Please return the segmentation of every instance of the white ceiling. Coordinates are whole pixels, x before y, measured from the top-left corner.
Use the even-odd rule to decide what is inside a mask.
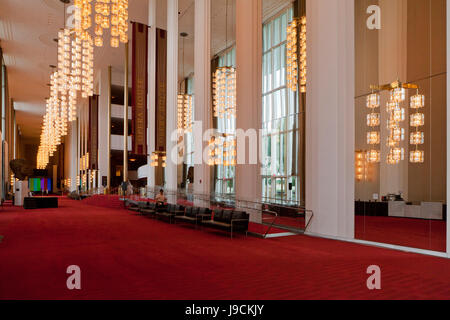
[[[0,0],[0,39],[8,72],[10,96],[15,102],[16,116],[17,122],[24,137],[39,137],[42,118],[45,110],[45,99],[49,94],[49,78],[51,71],[50,65],[57,65],[57,44],[53,41],[64,22],[64,7],[60,0]],[[189,33],[185,41],[185,77],[193,72],[194,34],[194,0],[179,0],[180,19],[179,24],[179,31]],[[212,0],[212,38],[211,45],[213,54],[225,49],[225,24],[226,0]],[[95,48],[95,72],[111,64],[115,72],[123,72],[124,51],[122,46],[118,49],[113,49],[107,44],[100,48]],[[148,22],[148,0],[129,0],[129,14],[130,20],[144,23]],[[234,16],[235,0],[228,0],[229,4],[228,9],[229,18],[228,27],[228,44],[234,43]],[[265,15],[293,0],[263,0]],[[158,0],[158,27],[165,28],[166,0]],[[181,78],[182,41],[180,36],[180,76]]]

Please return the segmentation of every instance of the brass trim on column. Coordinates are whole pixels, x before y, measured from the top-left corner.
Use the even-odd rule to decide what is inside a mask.
[[[124,139],[123,162],[123,181],[126,182],[128,181],[128,99],[129,101],[128,92],[128,71],[129,65],[128,67],[129,46],[128,41],[125,45],[125,60],[124,77],[125,81],[124,82]]]

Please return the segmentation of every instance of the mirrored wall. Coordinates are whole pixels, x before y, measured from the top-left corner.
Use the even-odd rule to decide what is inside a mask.
[[[446,248],[446,132],[447,128],[446,117],[446,0],[355,0],[356,95],[355,100],[355,237],[365,240],[444,252]]]

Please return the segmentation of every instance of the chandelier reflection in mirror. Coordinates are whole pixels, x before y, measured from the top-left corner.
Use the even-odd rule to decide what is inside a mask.
[[[405,159],[405,148],[401,145],[405,138],[405,129],[403,124],[406,120],[406,111],[400,104],[406,100],[406,89],[416,89],[418,93],[410,98],[410,108],[415,112],[410,114],[410,124],[411,130],[409,142],[415,149],[410,151],[409,158],[410,163],[424,163],[425,154],[423,150],[419,150],[419,146],[424,144],[424,132],[419,129],[425,125],[425,115],[418,111],[425,106],[425,96],[419,94],[419,89],[417,85],[408,83],[404,84],[399,81],[396,81],[390,84],[378,86],[371,86],[372,92],[367,98],[367,107],[371,110],[367,117],[367,126],[371,129],[367,134],[367,144],[371,146],[371,150],[366,153],[366,159],[368,163],[375,163],[380,162],[381,158],[380,151],[378,147],[381,143],[381,115],[377,110],[380,106],[380,91],[390,90],[389,100],[386,104],[386,111],[388,115],[387,124],[387,135],[386,144],[389,149],[387,153],[386,162],[392,165],[398,164]]]
[[[367,158],[367,152],[363,150],[358,150],[356,151],[355,152],[355,178],[357,182],[366,181],[367,179],[367,164],[366,166]]]

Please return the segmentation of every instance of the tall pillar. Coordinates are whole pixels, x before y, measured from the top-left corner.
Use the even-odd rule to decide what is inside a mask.
[[[79,187],[81,174],[80,173],[81,168],[80,167],[81,147],[81,109],[80,111],[81,105],[79,105],[78,108],[78,114],[77,119],[75,125],[77,126],[76,135],[77,142],[76,147],[76,180],[75,187],[78,193],[79,190],[78,185]]]
[[[210,177],[211,179],[211,169],[203,159],[203,151],[207,146],[207,141],[203,141],[203,133],[212,127],[211,96],[211,66],[210,61],[211,57],[210,38],[211,27],[210,23],[211,19],[211,0],[195,0],[195,15],[194,19],[195,23],[194,58],[194,84],[195,113],[194,118],[196,123],[193,130],[194,140],[194,193],[207,195],[210,194],[211,188]]]
[[[110,167],[110,133],[111,127],[110,123],[111,119],[111,114],[110,110],[111,102],[110,96],[111,84],[110,78],[111,66],[102,69],[100,75],[99,87],[98,124],[98,132],[100,133],[98,136],[98,163],[99,177],[100,185],[102,182],[102,177],[106,176],[108,180],[111,171],[107,169]]]
[[[128,60],[129,52],[129,46],[128,41],[125,46],[125,58],[124,65],[125,63],[124,76],[124,133],[123,137],[124,137],[123,160],[123,181],[126,182],[128,181],[128,113],[129,99],[128,88],[129,84],[128,80],[129,76],[128,74],[129,70],[129,58]]]
[[[76,191],[77,171],[78,163],[77,165],[78,154],[77,150],[78,144],[78,125],[77,120],[69,123],[68,128],[69,126],[69,131],[68,136],[66,140],[67,144],[66,149],[65,147],[67,158],[64,160],[68,162],[69,169],[67,173],[70,179],[71,183],[69,187],[70,192]]]
[[[148,117],[147,140],[148,147],[147,170],[148,168],[147,179],[147,185],[151,191],[155,184],[155,171],[154,167],[150,166],[151,161],[150,156],[151,152],[155,150],[155,132],[156,120],[155,116],[156,108],[156,40],[157,0],[149,0],[148,24],[151,28],[149,30],[148,53],[148,101],[147,105],[148,111],[147,113]]]
[[[177,191],[177,168],[176,157],[172,157],[172,153],[176,153],[176,148],[177,142],[172,139],[173,134],[177,128],[177,115],[178,61],[178,0],[167,0],[167,92],[166,127],[166,146],[167,158],[165,172],[165,185],[168,190]]]
[[[354,118],[354,93],[355,89],[354,60],[354,0],[307,0],[308,38],[307,37],[308,67],[306,136],[306,208],[314,211],[314,217],[310,226],[309,232],[321,235],[348,238],[354,238],[354,133],[355,129]]]
[[[112,97],[112,87],[111,89],[112,81],[112,67],[108,65],[108,80],[107,84],[108,88],[107,105],[107,131],[106,129],[107,135],[107,161],[106,172],[105,176],[107,177],[106,182],[106,186],[109,194],[111,186],[111,133],[112,125],[111,121]],[[103,184],[103,175],[100,174],[99,177],[100,184]]]
[[[254,130],[256,138],[261,127],[262,97],[262,0],[246,0],[244,1],[237,1],[236,6],[236,82],[237,112],[236,123],[237,135],[241,129],[245,133],[249,130]],[[242,140],[238,138],[237,149],[237,153],[247,156],[244,164],[237,164],[235,177],[236,183],[236,198],[244,200],[257,201],[261,200],[261,167],[259,163],[251,163],[250,158],[253,157],[253,150],[254,146],[250,139]],[[256,206],[254,212],[250,212],[252,221],[260,221],[261,218],[259,208]],[[258,150],[261,146],[258,143]]]
[[[17,130],[16,113],[14,109],[12,110],[13,112],[13,152],[12,159],[16,159],[17,135]]]

